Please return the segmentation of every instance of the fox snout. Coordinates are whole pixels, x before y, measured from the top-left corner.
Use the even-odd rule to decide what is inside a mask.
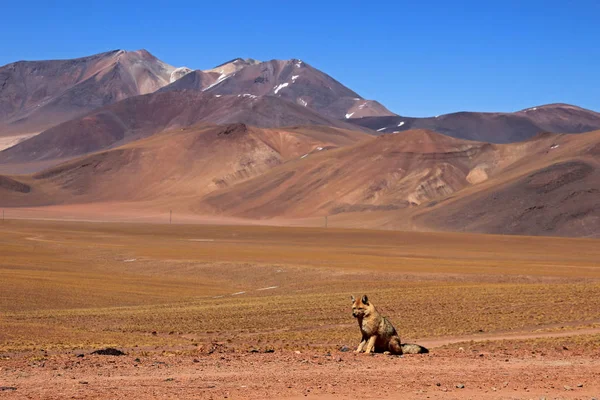
[[[358,300],[353,296],[351,296],[352,304],[352,314],[354,318],[364,318],[367,314],[368,309],[369,305],[368,299],[366,295],[365,295],[359,300]]]

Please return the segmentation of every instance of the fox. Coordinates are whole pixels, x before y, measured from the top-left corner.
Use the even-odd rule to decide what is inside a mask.
[[[362,339],[355,352],[360,353],[364,351],[366,353],[381,352],[394,355],[426,353],[430,351],[421,345],[407,343],[402,344],[399,336],[396,330],[390,321],[381,315],[365,294],[360,299],[356,299],[353,295],[351,296],[352,304],[352,316],[357,319],[361,333]]]

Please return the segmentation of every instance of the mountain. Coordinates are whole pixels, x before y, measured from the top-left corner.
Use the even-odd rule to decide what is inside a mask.
[[[200,90],[217,95],[230,95],[245,94],[259,96],[276,96],[314,110],[328,117],[336,119],[347,119],[353,117],[376,116],[391,116],[395,115],[378,102],[364,99],[328,75],[297,59],[287,60],[273,60],[266,62],[236,59],[219,67],[206,71],[195,71],[176,82],[161,89],[161,91],[180,90],[185,89]]]
[[[431,204],[419,211],[414,218],[413,222],[429,229],[504,234],[572,236],[600,238],[600,130],[578,135],[559,135],[545,134],[525,142],[500,146],[500,162],[515,161],[500,174],[492,176],[464,192],[450,197],[438,204]]]
[[[457,139],[424,130],[417,130],[375,137],[362,133],[325,127],[302,127],[291,129],[266,129],[235,124],[224,126],[203,126],[168,131],[109,150],[85,156],[29,176],[2,177],[0,206],[88,204],[95,210],[116,202],[149,213],[170,207],[184,214],[246,218],[252,220],[272,219],[288,221],[330,215],[336,226],[513,234],[600,237],[600,131],[571,135],[542,134],[524,142],[500,145]]]
[[[262,62],[251,59],[235,59],[205,71],[171,67],[143,50],[132,52],[116,51],[79,59],[14,63],[0,68],[0,207],[32,207],[89,210],[90,215],[120,207],[149,216],[173,208],[182,216],[258,220],[306,224],[329,215],[336,226],[513,234],[600,237],[600,113],[565,104],[551,104],[509,113],[462,112],[430,118],[411,118],[394,115],[377,102],[364,99],[329,76],[298,59]]]
[[[176,68],[161,61],[145,50],[131,51],[116,50],[87,57],[67,60],[32,61],[20,61],[0,67],[0,136],[10,136],[34,134],[100,107],[137,95],[151,93],[184,75],[190,69]]]
[[[119,145],[155,134],[168,129],[187,127],[201,123],[213,123],[218,124],[241,123],[264,128],[288,126],[313,125],[336,127],[341,129],[356,130],[356,125],[328,118],[310,109],[273,96],[258,97],[253,95],[215,95],[197,91],[167,91],[132,97],[98,109],[82,117],[73,119],[56,126],[5,150],[0,152],[0,164],[27,163],[43,160],[63,159],[73,157]]]
[[[600,129],[600,113],[567,104],[552,104],[543,106],[534,107],[513,113],[496,113],[462,112],[427,118],[416,118],[396,116],[354,118],[349,121],[363,127],[369,128],[382,134],[387,133],[399,132],[414,129],[428,129],[446,135],[458,138],[496,143],[509,143],[523,141],[543,132],[556,133],[581,133]]]
[[[173,207],[190,211],[195,207],[204,194],[242,182],[292,160],[306,158],[305,154],[313,154],[353,144],[365,139],[370,139],[370,135],[354,131],[348,131],[327,127],[303,127],[276,129],[265,129],[239,124],[231,124],[226,126],[203,125],[190,128],[169,130],[116,148],[75,159],[30,176],[0,178],[0,188],[5,188],[5,192],[0,201],[1,205],[40,205],[50,201],[54,204],[66,204],[105,201],[152,202],[155,206],[167,202]],[[24,193],[24,187],[34,188]]]
[[[469,171],[493,153],[493,145],[456,139],[425,130],[416,130],[398,134],[382,136],[331,152],[312,155],[295,163],[290,163],[245,183],[210,195],[205,201],[218,212],[249,218],[266,218],[273,214],[291,218],[298,218],[355,211],[396,210],[415,206],[454,193],[469,185],[467,178]],[[243,194],[245,202],[237,201]]]
[[[241,184],[214,192],[204,198],[202,202],[214,208],[212,212],[255,219],[274,217],[297,218],[332,215],[332,220],[344,226],[414,230],[457,231],[502,234],[546,235],[600,237],[600,131],[571,135],[543,134],[524,142],[500,145],[455,139],[428,131],[417,130],[383,136],[330,152],[311,155],[305,159],[288,163]]]

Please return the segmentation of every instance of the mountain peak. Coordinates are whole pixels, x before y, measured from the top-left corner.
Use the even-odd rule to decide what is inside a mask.
[[[246,59],[239,58],[235,58],[208,70],[203,71],[207,73],[212,72],[227,75],[234,73],[248,66],[256,65],[262,62],[250,58]]]
[[[261,63],[262,62],[251,58],[248,58],[244,59],[239,57],[234,59],[230,60],[218,65],[212,69],[216,69],[230,64],[237,64],[252,65]]]
[[[108,53],[108,54],[112,54],[116,57],[120,57],[137,58],[144,60],[156,60],[157,58],[148,51],[146,49],[142,49],[130,51],[121,49],[115,50]]]

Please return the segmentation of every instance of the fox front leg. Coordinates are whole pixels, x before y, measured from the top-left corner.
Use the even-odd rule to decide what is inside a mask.
[[[367,342],[367,340],[363,338],[363,339],[358,346],[358,348],[354,351],[357,353],[358,353],[362,352]]]
[[[374,335],[369,338],[365,352],[366,353],[370,353],[374,351],[375,344],[377,337],[378,336]]]

